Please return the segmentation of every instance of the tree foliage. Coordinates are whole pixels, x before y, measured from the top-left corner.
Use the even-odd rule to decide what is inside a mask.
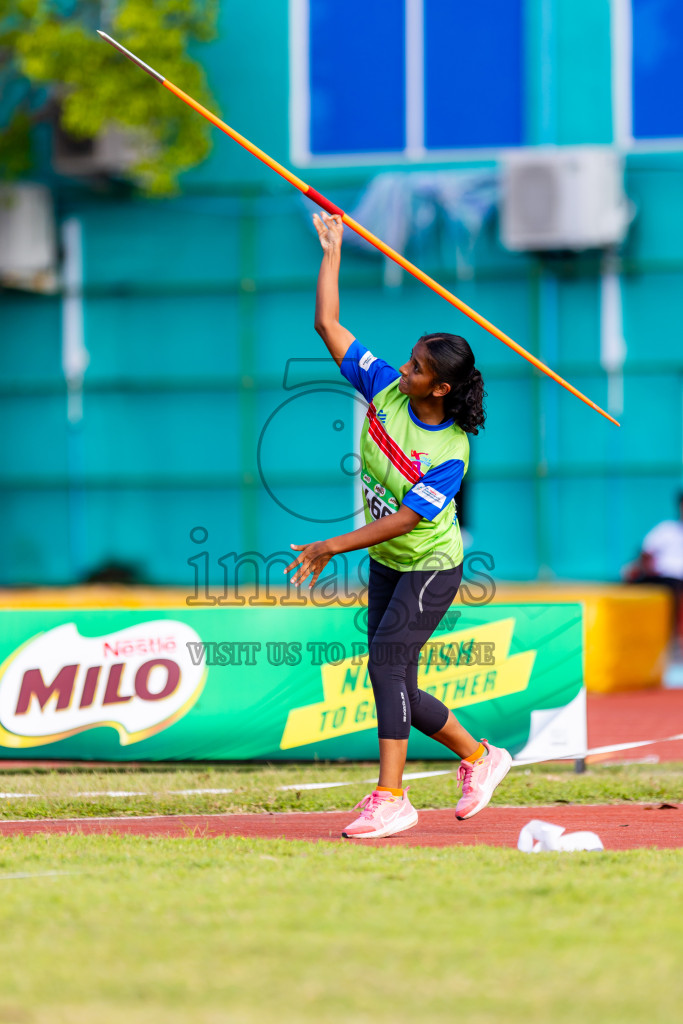
[[[211,148],[209,124],[95,34],[100,27],[213,111],[217,109],[200,65],[187,54],[190,44],[214,39],[218,0],[18,0],[0,15],[0,92],[5,97],[0,117],[0,167],[5,176],[21,174],[29,167],[31,127],[49,108],[57,105],[62,129],[80,139],[92,138],[111,125],[139,133],[145,154],[127,176],[148,193],[162,195],[177,191],[177,175],[204,160]]]

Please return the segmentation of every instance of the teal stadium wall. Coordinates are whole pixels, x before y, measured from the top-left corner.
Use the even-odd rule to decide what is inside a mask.
[[[191,527],[204,526],[215,580],[222,578],[217,558],[232,551],[273,552],[351,528],[296,518],[269,495],[258,473],[257,440],[271,414],[293,393],[282,390],[288,358],[320,358],[326,353],[312,326],[314,287],[320,252],[305,215],[306,201],[218,132],[210,159],[184,179],[182,196],[162,201],[101,196],[62,180],[53,184],[59,219],[76,214],[83,224],[85,333],[89,355],[82,426],[68,430],[60,358],[60,298],[5,290],[0,295],[3,454],[0,469],[3,584],[54,584],[76,581],[110,558],[135,564],[150,583],[191,584]],[[539,378],[525,362],[410,278],[397,289],[382,286],[382,261],[347,249],[342,272],[342,320],[362,341],[389,361],[402,362],[423,330],[462,332],[474,346],[489,392],[487,430],[473,442],[466,513],[475,548],[493,554],[497,579],[616,578],[649,527],[673,513],[672,496],[681,481],[683,351],[679,329],[683,263],[683,151],[630,154],[625,185],[639,212],[622,254],[625,343],[623,426],[617,429],[549,381]],[[406,253],[604,407],[607,402],[606,376],[600,366],[599,279],[596,261],[584,257],[552,263],[502,249],[494,217],[475,245],[470,279],[459,280],[451,260],[437,243]],[[607,0],[528,0],[526,36],[528,138],[535,143],[611,143],[613,139],[610,6]],[[288,9],[284,0],[245,4],[221,4],[219,39],[197,50],[226,121],[291,167],[288,115]],[[354,484],[338,470],[335,444],[353,445],[352,401],[323,391],[291,404],[269,428],[270,489],[296,513],[349,516],[354,510]],[[302,177],[348,209],[376,171],[406,164],[304,168]],[[329,42],[344,74],[344,39]],[[346,424],[339,438],[330,431],[332,414]],[[469,160],[428,166],[473,166]]]

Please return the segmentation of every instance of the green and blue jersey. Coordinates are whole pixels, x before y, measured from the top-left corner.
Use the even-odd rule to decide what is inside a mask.
[[[399,372],[354,339],[339,367],[343,375],[370,405],[361,432],[360,450],[363,503],[366,524],[396,511],[404,503],[422,517],[409,533],[370,547],[369,552],[374,559],[398,571],[453,568],[463,561],[462,543],[455,502],[469,459],[469,442],[466,433],[452,420],[436,425],[422,423],[411,409],[409,397],[398,390]]]

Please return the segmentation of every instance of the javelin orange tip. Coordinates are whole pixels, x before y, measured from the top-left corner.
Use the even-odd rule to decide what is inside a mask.
[[[409,261],[358,223],[343,210],[229,126],[201,104],[165,78],[107,34],[98,30],[99,35],[180,99],[329,213],[341,216],[345,224],[397,264],[487,331],[591,408],[616,425],[620,425],[618,421],[531,353]]]

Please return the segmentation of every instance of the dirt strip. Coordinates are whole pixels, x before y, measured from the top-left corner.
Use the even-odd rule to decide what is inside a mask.
[[[489,808],[470,820],[458,823],[451,810],[421,810],[418,825],[403,834],[380,840],[351,840],[362,844],[436,847],[486,845],[515,848],[520,829],[532,819],[536,818],[564,826],[569,831],[590,830],[599,835],[606,849],[630,849],[642,847],[683,848],[683,807],[631,804],[610,805]],[[312,813],[190,815],[124,818],[15,820],[0,822],[0,835],[67,834],[113,834],[172,837],[202,836],[209,837],[230,836],[313,841],[341,841],[340,832],[350,819],[349,812]]]

